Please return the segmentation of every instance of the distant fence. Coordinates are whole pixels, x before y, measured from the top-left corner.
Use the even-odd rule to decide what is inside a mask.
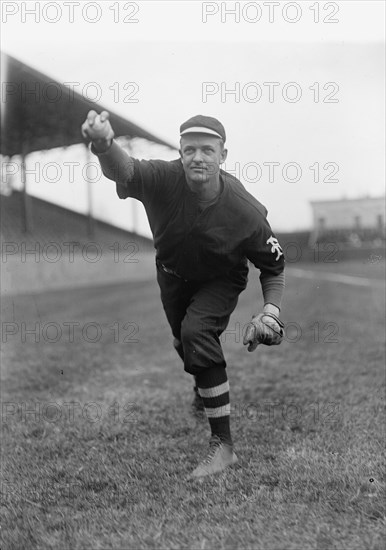
[[[376,231],[368,231],[362,234],[362,239],[347,238],[353,233],[348,231],[327,233],[320,236],[314,244],[310,244],[311,236],[311,232],[307,231],[300,232],[282,233],[277,235],[279,241],[283,249],[287,263],[306,262],[332,262],[354,260],[361,260],[376,261],[385,258],[385,241],[382,237],[382,232]],[[365,235],[367,240],[364,239]]]
[[[64,253],[57,257],[53,256],[53,249],[42,250],[40,255],[23,257],[22,249],[8,257],[2,256],[1,271],[1,294],[39,293],[48,290],[79,287],[86,287],[126,282],[152,280],[156,275],[154,253],[133,249],[118,249],[113,253],[102,248],[98,249],[89,247],[80,253],[68,254]]]

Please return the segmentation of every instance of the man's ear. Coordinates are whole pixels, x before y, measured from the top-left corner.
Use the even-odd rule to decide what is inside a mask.
[[[228,151],[225,147],[222,151],[221,156],[220,164],[224,163],[227,157]]]

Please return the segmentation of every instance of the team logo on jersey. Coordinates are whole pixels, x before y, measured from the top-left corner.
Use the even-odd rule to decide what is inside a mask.
[[[276,261],[283,255],[282,248],[279,243],[277,239],[272,236],[266,241],[266,245],[267,244],[271,245],[271,251],[273,254],[277,253],[276,260]]]

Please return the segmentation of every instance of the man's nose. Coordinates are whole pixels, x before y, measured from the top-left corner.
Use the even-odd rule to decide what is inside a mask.
[[[202,162],[202,152],[198,149],[196,149],[193,156],[193,161],[197,163],[200,162]]]

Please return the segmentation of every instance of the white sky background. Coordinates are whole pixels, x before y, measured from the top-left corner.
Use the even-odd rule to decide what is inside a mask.
[[[97,82],[102,102],[111,109],[169,142],[178,145],[179,125],[189,117],[199,113],[218,117],[227,130],[228,159],[224,168],[232,172],[240,168],[236,175],[244,184],[269,210],[269,221],[276,231],[309,228],[311,223],[310,200],[383,195],[385,179],[384,168],[384,1],[297,2],[299,20],[293,24],[285,20],[296,18],[296,8],[283,1],[275,8],[273,22],[269,21],[268,2],[232,2],[206,3],[208,10],[219,11],[202,22],[204,2],[136,2],[138,13],[132,13],[133,2],[74,2],[74,23],[65,2],[50,2],[51,7],[44,8],[45,2],[10,2],[2,1],[2,49],[61,82],[79,82],[75,90],[92,95],[96,89],[86,87],[88,82]],[[120,201],[115,195],[114,184],[101,181],[95,184],[94,203],[95,215],[113,223],[131,229],[132,209],[129,201]],[[86,203],[84,188],[62,182],[30,184],[31,193],[83,211]],[[61,161],[83,159],[78,149],[70,148],[63,154],[58,152],[30,156],[30,162],[45,158]],[[299,181],[291,182],[283,178],[282,169],[286,163],[297,163],[303,171]],[[293,103],[284,99],[282,94],[284,85],[294,81],[302,94],[300,100]],[[135,82],[139,89],[134,96],[138,103],[124,103],[126,82]],[[211,82],[220,89],[204,101],[202,94],[203,82]],[[265,82],[278,82],[272,103]],[[239,101],[231,94],[221,97],[221,91],[231,90],[240,85]],[[308,88],[319,82],[321,100],[314,102],[314,92]],[[317,162],[320,169],[320,182],[314,182],[314,173],[309,167]],[[267,162],[280,163],[271,182]],[[236,23],[234,15],[224,13],[224,7],[240,11],[240,21]],[[252,102],[257,83],[263,94],[258,102]],[[324,181],[335,165],[338,169],[333,182]],[[335,91],[335,103],[323,102],[327,95]],[[256,179],[255,164],[262,168],[260,181],[247,181]],[[35,15],[24,14],[22,5],[28,9],[37,6]],[[143,212],[140,223],[141,232],[148,232]],[[118,101],[110,87],[115,83],[120,92]],[[247,22],[257,16],[256,7],[261,10],[260,22]],[[296,91],[293,86],[286,97],[291,99]],[[330,81],[336,84],[323,91],[323,86]],[[295,177],[294,169],[289,169],[287,179]],[[125,18],[138,19],[136,23],[124,23]],[[323,22],[324,18],[338,19],[336,23]],[[100,20],[93,24],[85,19],[96,19],[99,14]],[[319,24],[313,21],[319,9]],[[247,173],[243,167],[254,162]]]

